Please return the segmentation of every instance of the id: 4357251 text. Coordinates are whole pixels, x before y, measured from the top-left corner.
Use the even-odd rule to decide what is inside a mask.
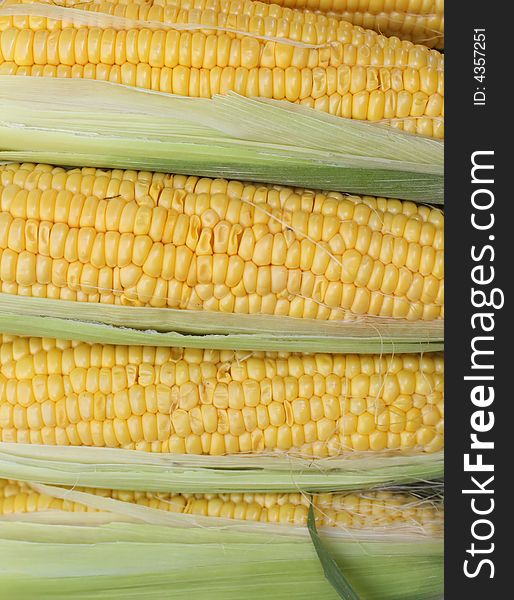
[[[486,100],[486,88],[485,84],[486,72],[486,30],[483,28],[475,28],[473,38],[473,69],[475,84],[475,90],[473,96],[473,102],[474,106],[485,106]]]

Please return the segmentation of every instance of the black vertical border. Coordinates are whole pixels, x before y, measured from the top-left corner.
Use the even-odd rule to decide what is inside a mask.
[[[508,576],[514,571],[512,535],[514,528],[510,507],[514,505],[512,494],[514,478],[514,427],[512,406],[514,402],[514,349],[509,348],[514,337],[514,318],[511,299],[514,276],[514,188],[511,175],[514,171],[513,127],[514,101],[514,23],[512,2],[465,0],[446,0],[445,66],[445,142],[446,286],[445,303],[445,391],[446,419],[445,476],[446,516],[445,549],[445,598],[472,600],[514,597]],[[464,454],[469,453],[471,428],[470,417],[475,409],[470,400],[471,384],[462,378],[470,372],[471,339],[476,335],[471,326],[471,270],[474,264],[470,254],[472,244],[483,247],[491,233],[495,236],[494,286],[504,289],[506,297],[504,309],[495,312],[494,347],[495,377],[494,428],[487,438],[495,441],[494,450],[484,454],[484,461],[494,461],[494,512],[488,516],[495,526],[495,532],[489,543],[472,540],[471,525],[479,516],[473,514],[470,503],[472,496],[462,494],[462,490],[472,488],[470,473],[464,473]],[[495,226],[487,233],[475,231],[471,224],[471,194],[476,187],[471,184],[471,154],[481,150],[494,150],[495,182],[490,188],[495,193]],[[485,80],[486,106],[473,106],[473,94],[482,84],[474,79],[474,28],[486,28],[486,75]],[[495,570],[494,578],[488,578],[492,571],[484,565],[476,577],[470,578],[464,574],[464,560],[471,559],[470,570],[475,570],[481,557],[492,559]],[[473,557],[466,552],[474,541],[477,549],[487,549],[490,542],[494,543],[494,552]]]

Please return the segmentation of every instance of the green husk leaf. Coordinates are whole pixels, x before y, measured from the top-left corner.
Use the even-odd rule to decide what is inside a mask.
[[[321,540],[316,527],[313,505],[311,502],[308,514],[308,528],[311,539],[323,569],[325,577],[335,590],[342,600],[360,600],[349,582],[344,575],[342,570],[329,552]]]
[[[165,171],[275,183],[392,197],[432,203],[443,203],[443,162],[444,144],[437,140],[404,133],[387,126],[336,117],[287,102],[244,98],[233,93],[211,99],[187,98],[99,81],[12,76],[2,75],[0,81],[0,160],[45,162],[73,166],[94,166]]]
[[[389,319],[363,318],[356,321],[324,321],[265,315],[243,315],[202,311],[120,306],[26,297],[0,293],[0,329],[5,333],[17,335],[47,336],[113,344],[132,344],[246,350],[276,350],[300,352],[343,352],[376,353],[439,351],[443,349],[443,321],[409,321]]]
[[[369,452],[350,454],[340,457],[313,460],[280,453],[216,456],[176,455],[107,448],[48,446],[0,442],[0,477],[54,485],[108,488],[164,492],[208,492],[217,493],[241,491],[297,491],[314,492],[358,489],[438,479],[443,475],[443,452],[428,454],[373,453]]]
[[[323,572],[308,536],[298,536],[284,531],[279,533],[248,529],[243,532],[229,527],[170,527],[118,522],[99,524],[96,515],[78,514],[63,518],[63,524],[38,523],[36,514],[33,521],[0,521],[0,586],[6,597],[13,600],[52,599],[122,600],[133,598],[140,600],[183,599],[203,600],[207,597],[213,600],[260,600],[268,596],[278,600],[301,599],[336,600],[337,595],[323,577]],[[325,541],[337,563],[343,565],[361,600],[428,600],[442,594],[442,541],[431,539],[392,542],[388,538],[380,540],[345,539],[328,536]]]

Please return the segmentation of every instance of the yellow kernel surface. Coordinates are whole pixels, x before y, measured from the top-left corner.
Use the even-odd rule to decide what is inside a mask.
[[[0,346],[0,440],[5,442],[121,448],[155,452],[214,455],[269,452],[288,452],[303,456],[325,457],[354,452],[398,450],[433,453],[442,450],[444,443],[443,389],[444,369],[443,355],[435,353],[419,355],[347,355],[244,352],[133,346],[114,346],[41,338],[25,338],[3,335]]]
[[[353,24],[368,29],[372,29],[386,36],[394,36],[433,48],[444,49],[444,0],[378,0],[360,0],[356,2],[352,0],[259,0],[265,3],[274,4],[293,9],[301,9],[338,17]]]
[[[84,168],[67,170],[47,165],[11,164],[0,166],[0,291],[4,293],[81,302],[283,316],[327,320],[352,320],[369,317],[430,321],[444,317],[444,218],[441,210],[397,200],[341,194],[159,173]]]

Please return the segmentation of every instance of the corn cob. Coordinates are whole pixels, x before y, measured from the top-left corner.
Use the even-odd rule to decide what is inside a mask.
[[[303,104],[334,115],[356,119],[385,122],[410,132],[440,138],[444,137],[443,108],[444,87],[442,55],[436,51],[394,38],[388,38],[338,19],[253,2],[239,3],[210,3],[203,9],[192,8],[190,2],[184,0],[177,5],[98,3],[82,3],[79,8],[94,19],[95,26],[33,16],[4,16],[0,28],[0,74],[97,79],[187,96],[208,97],[233,91],[245,96],[270,98]],[[153,22],[152,28],[115,22],[102,24],[91,11]],[[173,24],[190,24],[192,29],[173,29]],[[219,28],[201,30],[193,28],[198,24]],[[22,5],[27,14],[35,8],[29,4]]]
[[[0,479],[0,517],[13,514],[20,514],[47,511],[50,510],[59,510],[73,512],[97,512],[97,510],[76,502],[65,500],[40,493],[34,489],[27,483],[15,480]]]
[[[444,412],[443,389],[444,363],[441,354],[384,356],[370,355],[259,353],[131,346],[113,346],[39,338],[3,336],[0,351],[0,441],[9,442],[82,446],[116,447],[154,452],[220,455],[242,453],[284,451],[307,456],[334,456],[345,452],[393,450],[435,452],[443,447]]]
[[[128,171],[66,170],[45,165],[0,165],[0,276],[2,293],[85,302],[275,315],[320,319],[350,320],[365,315],[427,321],[444,317],[444,242],[442,211],[401,201],[320,193],[277,187],[260,187],[234,182]]]
[[[399,38],[439,49],[444,49],[444,0],[272,0],[258,0],[261,2],[283,6],[292,9],[302,9],[323,13],[329,16],[336,16],[355,25],[374,30],[386,36],[398,36]]]
[[[275,493],[201,494],[179,494],[138,492],[92,488],[73,488],[77,491],[173,513],[299,526],[306,526],[310,502],[314,507],[317,526],[360,530],[364,529],[385,530],[392,527],[415,527],[427,533],[441,533],[443,522],[443,509],[440,502],[421,499],[409,493],[386,491],[372,491],[345,493],[328,493],[309,496],[301,493],[279,494]],[[95,512],[99,510],[77,501],[55,497],[39,492],[29,484],[18,481],[0,479],[0,516],[56,510],[71,512]]]

